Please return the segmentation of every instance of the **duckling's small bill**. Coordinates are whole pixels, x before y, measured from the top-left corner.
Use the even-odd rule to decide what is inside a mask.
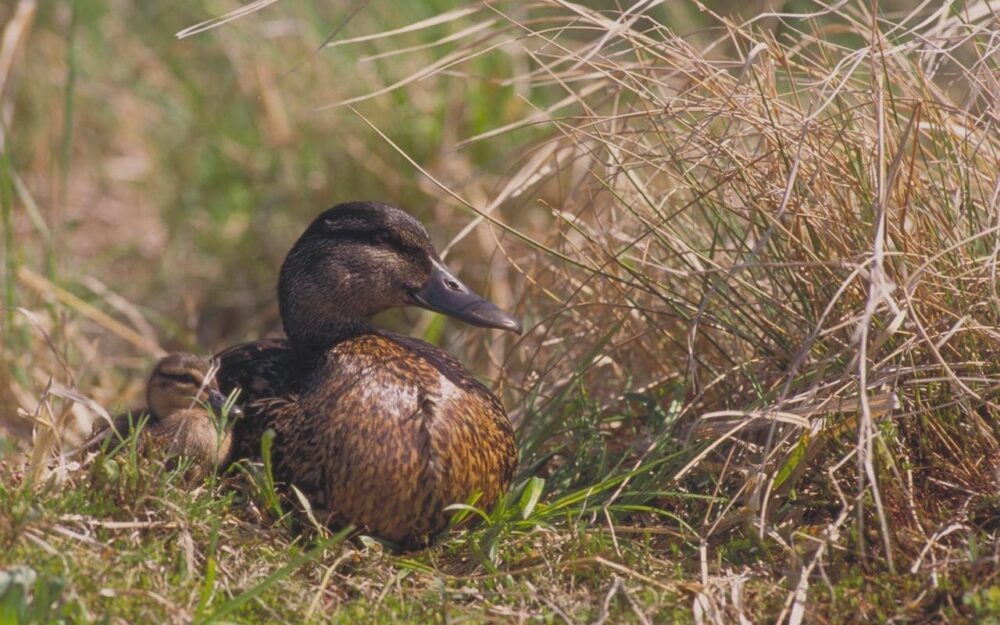
[[[439,261],[435,260],[430,276],[424,286],[413,295],[416,304],[427,309],[445,314],[475,326],[512,331],[520,335],[523,331],[522,321],[474,292],[457,278]]]
[[[214,389],[209,388],[208,391],[208,404],[215,415],[222,415],[225,409],[226,404],[228,400],[227,396]],[[228,414],[230,418],[239,418],[243,416],[243,412],[241,407],[234,403],[231,407]]]

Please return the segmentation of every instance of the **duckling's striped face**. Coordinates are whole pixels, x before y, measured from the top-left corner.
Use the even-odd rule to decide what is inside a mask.
[[[147,386],[147,402],[152,417],[159,419],[174,413],[209,401],[211,393],[219,394],[214,379],[206,380],[210,367],[206,361],[191,354],[178,352],[169,355],[158,362],[152,373]]]
[[[321,214],[298,240],[286,259],[279,280],[279,302],[286,333],[295,344],[321,346],[350,333],[367,329],[372,316],[387,309],[415,305],[445,313],[475,325],[521,331],[519,321],[476,294],[455,277],[442,262],[427,232],[416,219],[396,207],[374,202],[354,202],[339,205]]]

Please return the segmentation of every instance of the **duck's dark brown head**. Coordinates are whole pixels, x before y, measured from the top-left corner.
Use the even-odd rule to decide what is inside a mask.
[[[353,202],[339,205],[318,216],[294,245],[283,264],[279,280],[280,311],[286,334],[296,348],[312,349],[325,347],[343,338],[370,330],[373,316],[387,309],[413,305],[443,313],[473,325],[522,332],[521,321],[475,293],[452,274],[441,260],[423,226],[413,217],[396,207],[376,202]]]
[[[147,385],[147,403],[151,418],[159,420],[179,411],[207,404],[219,415],[227,398],[219,392],[216,382],[210,375],[210,366],[207,361],[192,354],[183,352],[175,352],[161,359],[154,368]]]

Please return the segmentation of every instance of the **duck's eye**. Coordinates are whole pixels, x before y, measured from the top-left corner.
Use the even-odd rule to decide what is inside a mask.
[[[390,237],[388,233],[384,231],[377,231],[372,234],[372,239],[375,244],[380,245],[386,245],[390,243]]]

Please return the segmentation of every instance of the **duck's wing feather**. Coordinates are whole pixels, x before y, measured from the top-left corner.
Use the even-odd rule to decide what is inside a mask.
[[[476,379],[460,361],[449,353],[424,341],[410,337],[383,331],[379,331],[380,335],[400,345],[413,352],[428,362],[451,382],[463,390],[474,394],[485,400],[497,411],[502,414],[506,414],[500,401],[491,391]]]
[[[290,344],[285,339],[264,339],[232,346],[216,354],[214,358],[219,367],[216,376],[221,391],[228,396],[234,389],[240,389],[239,403],[245,415],[234,424],[231,460],[259,457],[261,437],[266,430],[273,425],[277,412],[274,408],[275,403],[283,404],[293,400],[300,378],[300,367],[295,358]]]
[[[259,457],[261,436],[268,427],[275,431],[272,458],[275,479],[299,488],[315,506],[329,510],[331,524],[352,523],[395,541],[416,545],[444,528],[448,521],[445,505],[464,502],[476,490],[484,495],[477,504],[488,508],[508,487],[517,463],[517,451],[509,421],[499,400],[450,354],[417,339],[382,332],[346,340],[315,361],[299,363],[288,342],[271,340],[236,346],[216,355],[220,362],[219,385],[225,393],[238,386],[242,388],[244,417],[235,423],[234,458]]]
[[[219,352],[213,356],[219,367],[216,376],[221,391],[227,395],[237,388],[241,389],[240,404],[246,404],[261,399],[285,396],[295,392],[295,377],[293,373],[297,368],[291,346],[286,339],[263,339],[233,346]]]

